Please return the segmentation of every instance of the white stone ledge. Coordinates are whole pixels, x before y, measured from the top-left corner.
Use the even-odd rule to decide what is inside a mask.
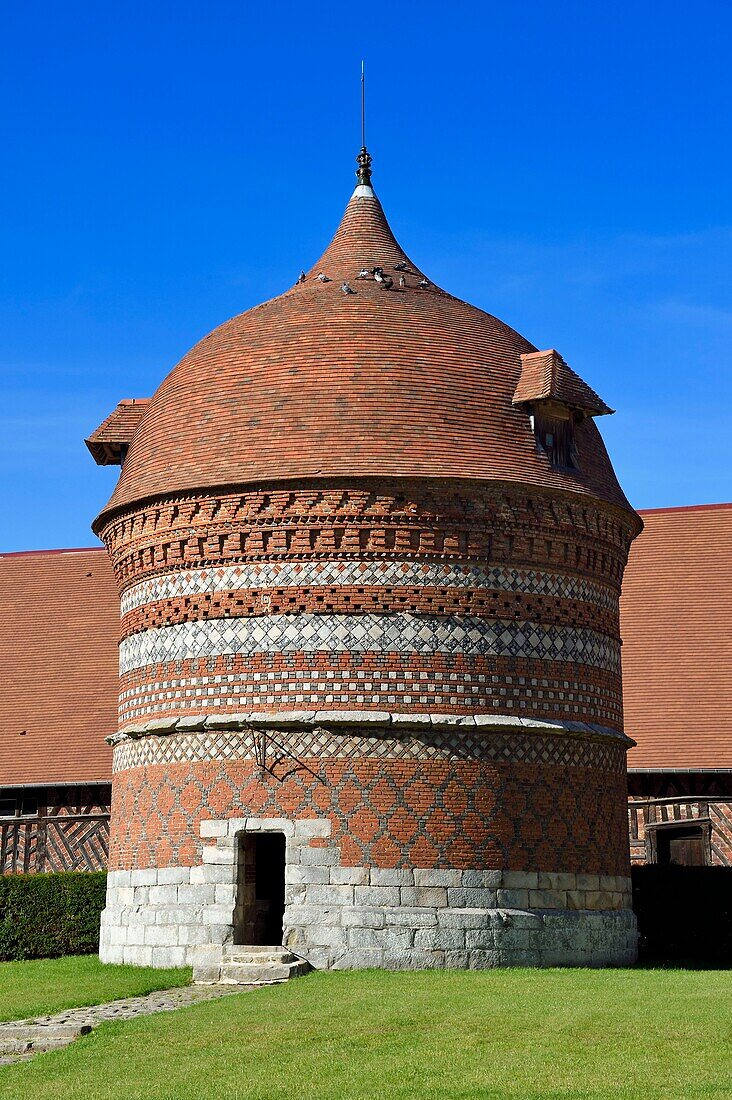
[[[432,729],[473,729],[483,733],[504,732],[508,729],[589,739],[611,740],[631,748],[636,743],[625,734],[599,724],[571,721],[524,718],[516,715],[423,713],[415,714],[369,710],[286,711],[199,715],[176,718],[154,718],[147,722],[131,724],[105,739],[112,745],[150,735],[164,736],[177,732],[232,729],[298,727],[366,727],[370,730],[392,730],[397,734],[402,731]]]

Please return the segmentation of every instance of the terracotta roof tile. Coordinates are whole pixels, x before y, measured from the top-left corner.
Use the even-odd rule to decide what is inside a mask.
[[[629,754],[629,767],[652,769],[732,768],[732,504],[640,512],[646,528],[633,544],[625,576],[621,606],[625,719],[626,732],[639,743]]]
[[[0,784],[43,783],[65,783],[106,780],[111,777],[111,751],[103,739],[117,727],[119,599],[109,560],[103,548],[0,555]]]
[[[585,412],[591,416],[609,414],[614,411],[603,402],[599,395],[572,370],[555,349],[544,351],[521,354],[521,373],[513,399],[514,405],[552,399]]]
[[[228,321],[198,343],[167,377],[152,399],[134,437],[116,489],[105,512],[144,499],[188,490],[304,478],[418,476],[506,480],[594,495],[629,509],[594,424],[583,424],[577,438],[581,471],[557,470],[536,446],[527,413],[511,404],[521,372],[521,355],[535,351],[526,340],[502,322],[425,282],[395,239],[372,188],[359,187],[352,198],[331,245],[301,283],[279,297]],[[379,266],[394,284],[391,290],[359,272]],[[355,293],[343,293],[344,281]]]
[[[121,464],[122,449],[130,444],[135,431],[149,403],[150,398],[122,399],[113,411],[93,433],[84,441],[98,465]]]

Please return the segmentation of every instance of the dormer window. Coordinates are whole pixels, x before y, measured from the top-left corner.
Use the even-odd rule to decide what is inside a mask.
[[[575,420],[573,415],[561,415],[566,411],[561,409],[550,410],[539,406],[532,416],[535,437],[538,446],[547,456],[552,466],[578,470],[579,464],[575,441]]]
[[[529,415],[538,450],[545,456],[555,469],[580,470],[580,464],[575,435],[577,426],[585,419],[613,412],[602,400],[565,362],[558,352],[551,350],[521,355],[521,373],[512,404],[524,408]]]

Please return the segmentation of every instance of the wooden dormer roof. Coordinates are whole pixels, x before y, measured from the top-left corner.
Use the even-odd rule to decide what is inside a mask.
[[[126,451],[137,427],[149,403],[150,398],[122,399],[113,411],[91,435],[85,442],[97,465],[121,465]]]
[[[521,354],[521,374],[513,398],[513,405],[532,404],[542,401],[554,401],[582,412],[587,416],[610,414],[614,411],[568,366],[560,354],[554,349]]]

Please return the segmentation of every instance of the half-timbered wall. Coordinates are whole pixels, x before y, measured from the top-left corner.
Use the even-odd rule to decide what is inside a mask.
[[[732,866],[732,776],[721,773],[695,773],[672,775],[634,774],[629,775],[629,828],[631,860],[634,865],[659,862],[659,837],[662,831],[667,834],[686,825],[698,827],[703,843],[705,864],[716,866]]]
[[[37,788],[3,788],[0,794],[0,874],[66,871],[91,871],[107,869],[111,785]]]

